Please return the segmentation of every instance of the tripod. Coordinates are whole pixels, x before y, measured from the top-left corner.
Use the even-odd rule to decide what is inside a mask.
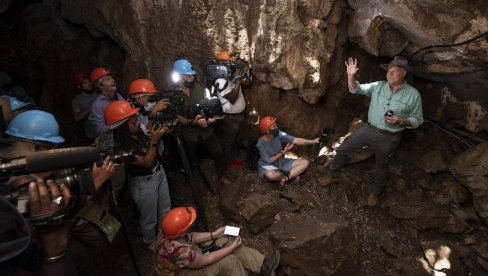
[[[192,192],[192,196],[196,206],[199,213],[197,220],[196,225],[203,224],[202,226],[204,231],[209,231],[208,223],[207,218],[205,212],[205,208],[203,203],[201,199],[201,194],[199,189],[195,182],[194,173],[188,157],[187,153],[185,149],[185,142],[180,132],[176,129],[172,132],[175,140],[180,158],[182,163],[186,181],[190,186]],[[193,168],[194,167],[198,168],[201,175],[205,184],[213,195],[213,189],[210,184],[204,172],[198,164],[193,164]],[[196,160],[194,155],[192,152],[192,159]]]
[[[109,194],[109,205],[113,204],[114,208],[111,208],[113,212],[112,212],[119,221],[121,225],[122,234],[123,234],[126,245],[133,265],[134,270],[137,276],[141,275],[139,271],[138,267],[133,250],[126,232],[125,225],[120,211],[119,208],[117,197],[113,189],[112,188],[112,184],[110,179],[106,184]]]

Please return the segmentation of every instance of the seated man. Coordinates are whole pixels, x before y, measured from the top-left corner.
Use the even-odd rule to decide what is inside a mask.
[[[303,159],[295,159],[285,158],[285,153],[291,150],[296,145],[310,145],[319,143],[319,138],[312,140],[308,140],[301,138],[296,138],[278,129],[276,122],[276,118],[272,117],[265,117],[260,121],[259,126],[260,130],[264,135],[259,138],[256,146],[258,148],[260,156],[258,163],[259,172],[259,176],[271,182],[275,182],[279,181],[282,187],[283,187],[285,183],[294,178],[298,180],[300,175],[307,169],[310,164],[309,160]],[[282,143],[287,143],[287,144],[282,150]]]
[[[187,232],[196,220],[196,210],[192,207],[178,207],[171,210],[164,218],[161,224],[162,232],[158,237],[158,243],[155,253],[156,271],[158,275],[246,275],[250,271],[264,275],[271,275],[279,264],[280,258],[280,252],[275,250],[269,259],[265,259],[264,255],[254,249],[242,245],[242,238],[238,237],[232,240],[224,235],[224,226],[212,232]],[[218,244],[222,240],[226,243],[224,247],[204,255],[201,249],[195,244],[216,239]]]

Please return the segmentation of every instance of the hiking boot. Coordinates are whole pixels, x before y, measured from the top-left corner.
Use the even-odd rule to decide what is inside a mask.
[[[375,207],[377,205],[379,200],[376,194],[372,193],[371,193],[368,198],[368,206],[371,207]]]
[[[270,276],[275,271],[278,266],[280,262],[280,252],[277,250],[275,250],[270,257],[265,259],[262,264],[261,269],[261,276]]]
[[[338,177],[324,176],[319,180],[319,184],[323,187],[325,187],[335,183],[339,182],[339,178]]]

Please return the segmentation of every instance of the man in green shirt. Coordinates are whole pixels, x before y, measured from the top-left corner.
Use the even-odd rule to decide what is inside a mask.
[[[200,144],[206,148],[214,160],[216,172],[221,185],[229,185],[232,183],[225,175],[225,161],[224,154],[216,136],[215,135],[211,124],[215,123],[216,119],[212,118],[205,118],[201,115],[197,115],[189,119],[190,108],[200,102],[204,97],[204,87],[195,81],[196,76],[196,72],[189,61],[185,59],[180,59],[175,62],[173,66],[174,75],[178,85],[183,94],[184,101],[183,105],[178,108],[179,115],[177,117],[181,132],[191,151],[190,157],[194,156],[197,149]]]
[[[367,146],[375,153],[376,161],[373,173],[374,179],[368,199],[368,205],[372,207],[377,205],[379,195],[383,192],[387,177],[389,160],[401,139],[401,131],[406,128],[416,128],[423,123],[422,104],[421,97],[418,91],[406,82],[405,76],[411,69],[405,57],[397,56],[388,64],[381,64],[382,68],[387,70],[387,81],[380,81],[361,85],[356,79],[358,68],[356,59],[350,58],[346,61],[349,91],[353,94],[361,94],[371,97],[368,115],[368,122],[349,136],[337,150],[336,156],[329,167],[327,175],[320,180],[320,186],[326,186],[338,182],[340,170],[351,154],[362,147]]]

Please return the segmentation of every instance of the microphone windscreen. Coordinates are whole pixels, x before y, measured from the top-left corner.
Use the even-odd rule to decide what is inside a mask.
[[[27,172],[31,173],[44,172],[68,168],[92,163],[98,160],[100,156],[100,151],[95,147],[76,147],[72,148],[64,148],[37,152],[27,156],[26,157]]]

